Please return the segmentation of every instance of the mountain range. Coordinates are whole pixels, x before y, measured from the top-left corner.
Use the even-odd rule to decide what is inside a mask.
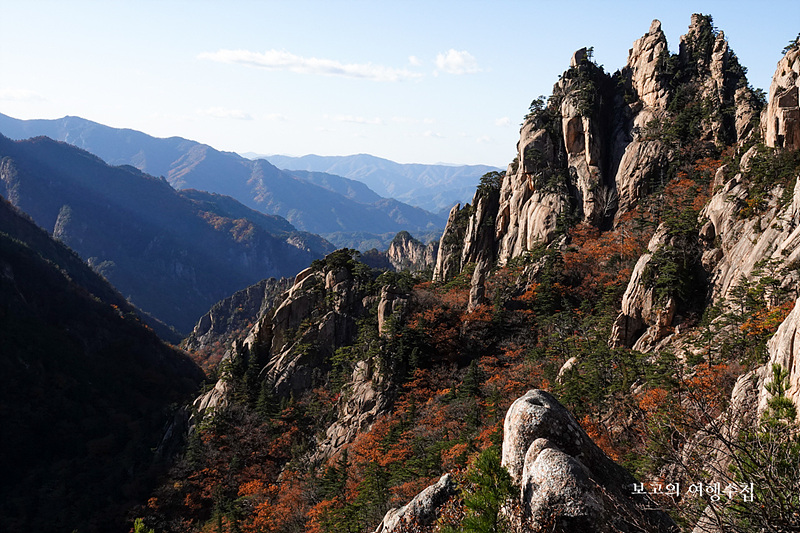
[[[633,43],[623,67],[611,74],[592,60],[592,49],[577,49],[549,95],[532,101],[507,172],[482,175],[469,204],[451,208],[438,246],[399,232],[387,253],[330,250],[329,242],[221,193],[175,187],[210,184],[214,175],[251,176],[224,186],[279,210],[290,194],[336,194],[338,210],[350,202],[375,207],[375,192],[335,174],[279,170],[264,159],[250,162],[193,143],[171,164],[169,182],[125,163],[116,167],[73,145],[43,137],[13,141],[0,135],[0,201],[0,369],[6,379],[0,398],[0,531],[182,533],[250,531],[284,533],[515,531],[522,533],[800,531],[800,105],[800,34],[784,49],[767,96],[750,86],[743,66],[710,15],[695,14],[673,54],[658,19]],[[162,343],[140,320],[134,303],[161,315],[189,317],[184,299],[230,291],[201,317],[184,345],[209,369],[209,382],[183,352]],[[292,279],[262,279],[279,264],[289,271],[306,262]],[[233,293],[231,287],[256,274],[259,281]]]
[[[260,156],[248,152],[246,156],[252,158],[265,158],[277,167],[291,171],[301,170],[334,174],[363,182],[380,195],[386,197],[391,197],[414,206],[445,215],[457,203],[465,204],[471,200],[481,176],[489,172],[503,170],[499,168],[485,165],[403,164],[366,154],[361,154],[346,156],[328,156],[308,155],[300,157],[293,157],[280,155]]]
[[[19,120],[0,114],[0,133],[14,139],[45,136],[74,145],[98,156],[111,165],[129,165],[154,176],[163,176],[170,185],[179,190],[191,188],[229,196],[255,210],[284,217],[299,230],[331,236],[337,245],[364,248],[361,243],[376,240],[386,246],[397,232],[406,230],[418,235],[439,235],[445,221],[441,216],[370,191],[363,183],[338,176],[282,171],[265,160],[250,160],[230,152],[223,152],[206,145],[178,137],[159,139],[134,130],[113,128],[77,117],[66,117],[55,120]]]
[[[507,173],[483,176],[469,205],[451,209],[431,276],[371,270],[352,250],[338,250],[296,275],[293,286],[279,297],[262,285],[234,295],[198,325],[196,343],[225,348],[224,376],[194,401],[207,423],[199,427],[196,444],[153,495],[159,505],[140,508],[147,525],[157,531],[200,532],[210,528],[293,532],[518,531],[526,533],[638,531],[646,533],[800,531],[798,408],[800,404],[800,270],[800,35],[783,52],[767,98],[749,84],[746,71],[710,16],[695,14],[673,54],[658,20],[633,43],[624,66],[612,74],[592,60],[592,49],[577,49],[548,97],[532,101]],[[429,255],[421,243],[412,247],[417,257]],[[249,330],[226,328],[252,322]]]
[[[292,276],[311,261],[332,250],[331,244],[315,235],[299,232],[282,218],[253,211],[230,197],[193,190],[175,191],[165,179],[150,176],[131,166],[111,166],[92,154],[68,144],[42,137],[16,142],[0,135],[0,193],[58,239],[72,248],[138,307],[181,332],[190,331],[197,319],[217,301],[259,280],[273,276]]]

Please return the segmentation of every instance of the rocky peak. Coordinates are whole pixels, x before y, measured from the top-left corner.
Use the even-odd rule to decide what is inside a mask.
[[[668,54],[667,41],[659,20],[653,20],[649,31],[642,37],[636,40],[629,52],[627,63],[622,72],[625,81],[630,84],[631,88],[644,105],[655,108],[665,109],[667,104],[669,87],[664,81],[662,74],[664,56]]]
[[[399,271],[404,270],[418,271],[433,267],[436,263],[436,259],[439,243],[434,241],[426,245],[414,238],[406,231],[401,231],[392,240],[386,253],[387,258],[394,269]]]
[[[654,20],[647,33],[633,43],[625,68],[612,77],[592,62],[590,49],[582,48],[571,56],[570,67],[553,87],[552,97],[534,100],[521,130],[515,160],[510,164],[501,185],[496,206],[474,204],[472,210],[453,209],[442,239],[434,280],[446,280],[459,272],[468,262],[484,259],[473,251],[494,248],[494,258],[501,265],[540,244],[548,244],[558,236],[560,221],[576,220],[605,228],[634,208],[664,174],[680,147],[699,140],[708,144],[739,142],[749,135],[759,111],[758,99],[749,87],[743,70],[722,32],[713,28],[711,16],[695,14],[677,55],[670,55],[660,21]],[[495,212],[494,243],[477,242],[487,236],[467,229],[481,226],[478,219],[485,212]],[[790,105],[791,96],[781,101]],[[700,128],[685,126],[700,123]]]
[[[800,45],[790,48],[778,64],[770,86],[768,104],[762,116],[762,130],[764,134],[765,143],[769,146],[796,150],[800,149]]]
[[[437,258],[433,274],[433,281],[444,281],[449,279],[460,272],[462,266],[460,262],[461,251],[464,245],[465,226],[465,218],[469,216],[469,203],[462,210],[460,202],[452,208],[449,214],[446,226],[439,243]]]

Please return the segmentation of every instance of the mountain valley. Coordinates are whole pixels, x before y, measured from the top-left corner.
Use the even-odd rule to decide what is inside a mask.
[[[693,14],[673,54],[658,19],[632,44],[624,66],[611,74],[593,60],[593,48],[577,49],[549,95],[533,99],[521,126],[515,156],[504,171],[487,166],[402,165],[370,156],[248,159],[180,138],[160,139],[71,117],[53,121],[20,121],[0,114],[0,368],[10,379],[0,398],[0,447],[7,479],[0,485],[0,530],[158,533],[655,532],[707,533],[800,530],[800,289],[800,34],[785,46],[767,94],[753,87],[724,33],[709,15]]]

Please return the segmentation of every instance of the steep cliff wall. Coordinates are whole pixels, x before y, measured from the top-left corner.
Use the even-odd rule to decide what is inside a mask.
[[[476,225],[484,212],[496,212],[493,258],[502,265],[540,244],[550,243],[570,225],[581,222],[607,229],[670,179],[679,158],[677,152],[693,142],[695,146],[734,143],[749,137],[758,114],[759,103],[723,33],[713,29],[709,17],[693,15],[688,33],[681,38],[679,54],[670,55],[660,22],[655,20],[646,34],[635,42],[624,68],[610,76],[592,62],[590,49],[578,50],[548,99],[535,99],[521,129],[515,160],[509,165],[499,191],[496,205],[475,209],[477,198],[469,210],[453,208],[440,247],[435,280],[450,279],[469,258],[476,259],[475,249],[492,249],[464,229]]]

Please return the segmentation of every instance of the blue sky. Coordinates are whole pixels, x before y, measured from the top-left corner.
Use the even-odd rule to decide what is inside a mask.
[[[481,1],[203,1],[88,1],[0,0],[0,112],[18,118],[57,118],[72,114],[116,127],[134,128],[159,137],[182,136],[229,151],[287,155],[368,153],[402,162],[506,165],[513,157],[521,121],[533,97],[549,94],[559,74],[566,69],[573,50],[593,45],[596,59],[610,73],[624,66],[631,43],[648,31],[651,21],[658,17],[674,52],[693,12],[712,14],[716,26],[724,31],[754,86],[767,89],[783,47],[800,32],[800,2],[683,2]]]

